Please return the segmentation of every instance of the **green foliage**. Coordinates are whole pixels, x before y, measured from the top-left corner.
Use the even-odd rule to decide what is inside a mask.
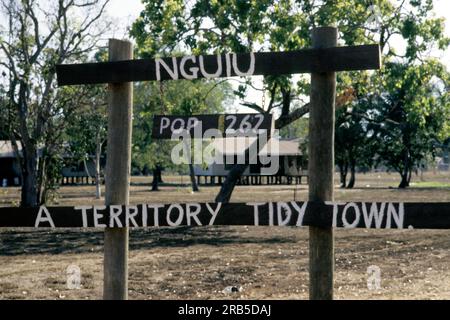
[[[152,140],[151,135],[153,124],[152,119],[154,115],[163,114],[182,115],[223,113],[226,105],[231,103],[232,99],[230,86],[227,82],[198,80],[192,81],[180,80],[160,83],[153,82],[141,83],[136,83],[134,89],[133,147],[132,158],[133,165],[138,171],[146,173],[151,169],[157,166],[161,166],[168,170],[182,171],[185,168],[179,166],[175,166],[170,159],[172,146],[176,143],[168,140]]]
[[[68,145],[67,151],[73,164],[78,164],[82,161],[88,160],[89,156],[93,156],[96,153],[97,143],[102,143],[106,140],[107,128],[106,99],[106,87],[89,85],[85,87],[85,100],[80,104],[75,112],[71,116],[65,131],[66,141]]]
[[[430,59],[418,65],[395,63],[386,65],[387,70],[382,80],[385,84],[385,90],[375,105],[381,124],[375,132],[378,143],[377,151],[380,157],[378,161],[395,170],[401,174],[402,180],[406,179],[408,174],[414,166],[420,166],[429,154],[434,154],[435,146],[445,136],[449,118],[450,106],[449,93],[445,86],[449,79],[449,74],[439,62]]]
[[[369,166],[375,160],[403,172],[424,158],[426,153],[433,151],[429,142],[434,139],[442,139],[449,135],[448,74],[444,67],[436,61],[428,59],[429,48],[446,49],[450,43],[450,39],[444,36],[444,19],[432,15],[433,1],[408,0],[395,2],[388,0],[369,1],[365,0],[344,0],[340,1],[300,0],[209,1],[203,0],[190,1],[172,0],[163,1],[143,0],[145,8],[132,27],[131,33],[139,45],[139,52],[144,56],[169,55],[176,49],[196,54],[227,52],[294,50],[311,46],[311,27],[334,25],[339,29],[339,45],[354,45],[379,42],[383,56],[384,68],[375,72],[338,72],[338,94],[352,87],[355,92],[355,101],[344,105],[342,109],[352,108],[352,113],[342,110],[337,114],[336,133],[336,160],[349,162],[351,154],[360,166]],[[255,107],[259,112],[269,112],[286,115],[297,107],[295,100],[309,94],[309,78],[304,76],[295,79],[289,76],[265,77],[264,83],[270,95],[271,105],[267,110]],[[246,78],[235,93],[240,99],[245,99],[248,86],[252,85],[252,80]],[[281,132],[285,136],[296,130],[294,124]],[[405,140],[408,144],[408,157],[404,156]]]
[[[22,175],[21,206],[34,206],[46,202],[57,188],[60,174],[61,158],[66,128],[74,111],[85,97],[84,87],[57,89],[55,64],[70,63],[86,60],[86,55],[95,47],[100,36],[104,34],[103,23],[107,20],[100,22],[107,0],[94,0],[89,2],[63,1],[54,2],[42,1],[1,1],[0,16],[9,18],[0,21],[0,27],[3,31],[0,41],[0,64],[8,73],[8,77],[4,76],[5,90],[7,94],[7,102],[2,109],[0,128],[5,131],[9,139],[21,143],[23,151],[18,160]]]
[[[143,56],[166,55],[173,55],[173,50],[180,50],[195,54],[201,54],[219,52],[243,52],[265,50],[292,50],[307,46],[309,42],[309,29],[305,15],[301,12],[294,12],[293,7],[298,6],[291,1],[275,1],[271,0],[249,1],[207,1],[203,0],[195,1],[147,1],[143,1],[145,8],[133,25],[131,33],[138,43],[139,53]],[[282,105],[283,93],[289,95],[291,88],[297,85],[291,81],[291,76],[281,76],[279,77],[266,77],[265,84],[271,95],[270,99],[277,108]],[[246,79],[238,88],[235,93],[237,97],[244,99],[248,86],[253,84],[251,79]],[[302,92],[303,86],[298,86],[298,93]],[[305,85],[305,81],[299,81],[300,85]]]
[[[283,127],[280,131],[280,136],[284,138],[289,138],[306,137],[308,136],[309,128],[309,123],[308,118],[302,118],[287,126]]]
[[[69,163],[66,160],[66,164],[78,165],[82,161],[88,160],[89,156],[95,155],[98,144],[103,145],[106,140],[107,132],[107,87],[104,85],[86,85],[82,87],[64,87],[63,90],[73,90],[79,94],[82,94],[83,98],[75,110],[67,116],[67,125],[64,132],[65,142],[69,145],[65,152],[70,156]],[[94,55],[94,60],[97,62],[107,61],[107,50],[103,48],[97,51]]]

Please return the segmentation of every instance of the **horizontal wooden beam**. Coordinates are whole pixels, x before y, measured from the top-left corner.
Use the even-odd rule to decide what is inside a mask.
[[[73,64],[56,65],[58,86],[71,85],[130,82],[135,81],[169,80],[184,79],[215,78],[237,76],[270,75],[277,75],[303,73],[358,70],[379,69],[381,65],[381,58],[379,45],[363,45],[359,46],[349,46],[319,49],[305,49],[296,51],[278,52],[236,53],[217,55],[174,57],[158,59],[145,59],[95,63]]]
[[[144,204],[125,206],[112,206],[42,207],[28,208],[6,207],[0,208],[0,227],[50,227],[54,228],[107,227],[140,227],[218,225],[306,226],[330,227],[345,228],[410,229],[450,229],[450,203],[363,203],[359,202],[337,203],[311,202],[295,202],[238,203],[198,203]]]

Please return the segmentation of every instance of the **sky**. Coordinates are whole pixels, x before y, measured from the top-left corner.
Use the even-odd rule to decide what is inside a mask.
[[[128,38],[127,29],[139,15],[144,8],[144,6],[140,0],[110,0],[110,3],[108,4],[107,11],[108,15],[111,17],[118,27],[118,30],[112,30],[111,36],[121,39],[122,38]]]
[[[140,0],[110,0],[110,2],[107,10],[108,14],[115,22],[118,27],[118,30],[112,30],[111,37],[122,38],[128,38],[127,29],[131,24],[139,15],[144,8]],[[450,0],[434,0],[434,11],[437,17],[444,17],[446,20],[446,35],[450,37]],[[246,101],[253,102],[261,104],[262,100],[262,93],[254,90],[250,90],[246,99]],[[450,71],[450,48],[444,52],[434,55],[440,58],[441,61],[446,64]],[[255,112],[251,109],[240,106],[238,101],[236,101],[232,109],[227,111],[248,112]],[[256,77],[255,85],[262,88],[262,77]],[[238,106],[240,110],[236,110]],[[232,85],[235,85],[232,80]]]
[[[446,20],[446,34],[449,38],[450,36],[450,0],[435,0],[435,12],[437,17],[444,17]],[[441,59],[447,66],[449,70],[450,68],[450,48],[448,48],[442,55]]]

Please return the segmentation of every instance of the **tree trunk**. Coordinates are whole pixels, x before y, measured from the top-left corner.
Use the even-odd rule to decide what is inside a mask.
[[[145,176],[148,176],[149,174],[149,169],[147,165],[148,164],[145,164],[142,170],[142,174]]]
[[[408,172],[407,181],[407,187],[411,186],[410,185],[410,183],[412,176],[412,168],[410,168]]]
[[[406,174],[401,174],[401,181],[398,187],[399,188],[406,188],[408,185],[407,178],[407,174],[405,175]]]
[[[85,173],[89,179],[90,178],[91,178],[87,164],[85,157],[83,160],[83,164],[85,172]]]
[[[340,173],[340,188],[345,188],[346,186],[346,178],[348,170],[348,165],[346,162],[345,164],[341,162],[341,163],[338,164],[339,169]]]
[[[408,153],[406,150],[405,153],[403,164],[403,169],[400,173],[401,177],[401,181],[398,187],[399,188],[405,188],[409,186],[408,176],[410,171],[409,158]]]
[[[95,174],[96,194],[96,199],[100,199],[101,197],[101,183],[100,160],[101,156],[102,144],[100,141],[97,141],[96,151],[95,166]]]
[[[224,182],[221,187],[221,189],[214,202],[228,203],[230,199],[235,186],[237,182],[244,172],[248,166],[248,164],[235,164],[229,172]]]
[[[192,187],[192,191],[194,192],[198,192],[199,190],[195,177],[195,175],[194,168],[192,163],[189,163],[190,178]]]
[[[266,140],[263,135],[258,135],[257,139],[245,150],[245,154],[244,159],[246,159],[245,164],[235,164],[228,173],[224,181],[218,194],[215,199],[215,202],[219,203],[228,203],[230,199],[235,186],[237,182],[251,162],[252,164],[256,156],[257,158],[259,154],[264,147],[271,138],[270,130],[267,134]],[[250,154],[250,150],[258,150],[254,153]],[[256,143],[256,149],[254,145],[255,145]]]
[[[39,159],[38,157],[38,164],[37,177],[38,175],[37,184],[37,188],[38,192],[36,197],[39,205],[43,205],[47,203],[49,199],[48,200],[49,188],[48,190],[49,182],[46,180],[49,178],[46,169],[47,160],[44,155]]]
[[[215,200],[217,202],[228,202],[234,189],[236,183],[248,166],[249,165],[235,164],[231,170],[228,173]],[[310,103],[307,103],[301,107],[297,108],[286,114],[282,113],[279,118],[275,122],[275,129],[281,129],[292,123],[305,115],[309,113]],[[352,100],[354,97],[354,92],[353,88],[348,88],[344,94],[336,98],[336,109],[345,106],[347,102]],[[287,99],[287,95],[283,95],[283,106],[282,110],[289,111],[291,98]],[[269,135],[268,140],[271,139]]]
[[[24,157],[24,168],[22,168],[22,175],[23,179],[22,183],[23,183],[21,190],[21,207],[31,207],[39,205],[38,193],[39,195],[38,188],[37,165],[38,160],[36,152],[30,151],[32,152],[26,152],[24,147],[23,149]]]
[[[152,187],[152,191],[159,191],[158,184],[158,172],[160,171],[159,166],[155,166],[155,168],[153,170],[153,176]]]
[[[355,178],[356,162],[353,160],[351,160],[350,165],[350,179],[348,184],[347,187],[349,189],[353,188],[355,183]]]

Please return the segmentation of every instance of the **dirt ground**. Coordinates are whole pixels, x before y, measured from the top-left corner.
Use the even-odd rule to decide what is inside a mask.
[[[308,299],[308,229],[289,227],[214,227],[141,229],[135,229],[130,232],[129,279],[129,299]],[[450,299],[450,230],[343,230],[335,230],[335,299]],[[0,234],[0,299],[101,299],[103,275],[103,234],[101,230],[85,229],[38,229],[1,229]],[[399,176],[395,174],[375,173],[357,176],[357,187],[352,190],[335,189],[335,199],[346,201],[416,201],[450,202],[450,172],[444,173],[429,173],[422,177],[414,176],[412,187],[406,190],[396,190]],[[162,177],[166,183],[159,192],[149,192],[151,177],[133,177],[131,189],[131,203],[206,201],[213,201],[219,187],[202,187],[199,193],[191,194],[187,177]],[[250,201],[307,200],[307,185],[287,186],[238,186],[232,198],[233,202]],[[82,203],[100,203],[104,200],[94,200],[94,186],[69,186],[61,188],[57,205],[74,205]],[[0,205],[5,206],[18,203],[19,188],[0,188]],[[68,289],[68,266],[77,266],[81,272],[81,284],[79,289]],[[368,267],[380,269],[380,287],[369,289],[367,282],[371,279]],[[237,288],[238,292],[223,290],[230,286]]]

